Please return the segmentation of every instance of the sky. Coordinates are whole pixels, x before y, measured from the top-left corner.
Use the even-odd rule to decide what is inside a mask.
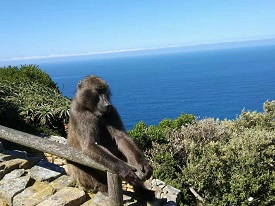
[[[0,61],[12,59],[59,56],[65,55],[87,54],[133,50],[137,49],[160,48],[178,45],[198,44],[210,42],[237,41],[243,40],[275,38],[275,0],[233,0],[229,1],[213,0],[199,0],[195,1],[177,0],[83,0],[1,0],[0,9]]]

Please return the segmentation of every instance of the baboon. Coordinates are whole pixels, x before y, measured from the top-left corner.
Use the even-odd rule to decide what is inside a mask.
[[[143,154],[127,134],[120,117],[116,109],[111,103],[110,98],[111,95],[108,84],[102,79],[94,75],[90,75],[78,83],[77,91],[71,103],[69,124],[68,129],[68,145],[83,151],[87,155],[110,170],[115,172],[124,180],[133,185],[137,191],[146,190],[142,185],[135,171],[140,169],[145,175],[146,179],[150,178],[152,174],[152,167],[145,158]],[[76,182],[87,190],[93,192],[100,191],[107,194],[107,177],[106,172],[99,171],[95,169],[89,168],[75,163],[69,162],[68,169],[68,173]]]

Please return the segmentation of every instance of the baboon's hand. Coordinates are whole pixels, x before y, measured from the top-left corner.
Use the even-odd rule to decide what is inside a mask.
[[[152,176],[153,170],[152,166],[149,163],[146,159],[144,159],[138,163],[136,161],[135,163],[133,162],[130,164],[132,165],[136,168],[137,168],[138,171],[141,171],[143,178],[142,177],[143,181],[144,181],[148,179]]]
[[[118,174],[122,179],[131,184],[134,185],[139,182],[141,181],[137,175],[135,173],[136,169],[135,168],[128,165],[123,166],[120,170]]]
[[[142,173],[143,171],[144,175],[145,173],[146,179],[148,179],[152,176],[153,170],[152,166],[147,162],[149,161],[145,161],[143,165]]]

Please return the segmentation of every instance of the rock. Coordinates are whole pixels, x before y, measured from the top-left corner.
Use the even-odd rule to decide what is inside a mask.
[[[54,158],[51,156],[46,156],[46,160],[51,163],[55,162],[54,161]]]
[[[92,199],[91,199],[87,201],[81,205],[79,206],[100,206],[93,202],[93,199]],[[1,206],[1,205],[0,204],[0,206]]]
[[[51,195],[53,195],[55,191],[53,187],[51,187],[48,183],[36,181],[31,187],[29,187],[19,194],[14,197],[13,202],[13,206],[21,206],[25,205],[32,206],[36,205],[41,202],[45,200]]]
[[[28,169],[29,169],[39,162],[41,159],[42,158],[36,157],[29,157],[25,160],[27,161],[22,162],[19,167],[19,168]]]
[[[63,188],[68,186],[69,184],[73,182],[73,181],[70,177],[66,175],[62,175],[62,176],[51,182],[50,184],[55,190],[59,190]]]
[[[0,198],[4,200],[7,204],[12,205],[13,200],[14,196],[20,193],[21,192],[31,183],[29,175],[15,179],[9,180],[1,180],[0,183]]]
[[[3,153],[0,153],[0,160],[1,162],[6,161],[13,159],[13,157],[11,155]],[[1,205],[1,204],[0,203],[0,205]]]
[[[101,206],[106,205],[106,206],[109,205],[109,200],[108,196],[107,196],[100,192],[98,192],[95,196],[93,200],[93,204],[94,203],[97,205]]]
[[[0,199],[0,206],[10,206],[2,199]]]
[[[37,165],[31,168],[30,172],[30,176],[34,179],[38,181],[51,181],[59,177],[63,174],[65,173],[64,169],[61,167],[54,164],[48,162],[44,160],[41,160]]]
[[[52,196],[46,200],[37,205],[38,206],[75,206],[80,205],[85,202],[88,198],[84,191],[77,188],[67,187],[64,188],[58,191]]]
[[[177,195],[181,192],[180,190],[173,187],[169,185],[168,186],[167,184],[166,189],[168,192],[168,194]]]
[[[93,198],[97,195],[93,193],[88,193],[88,195],[90,199],[82,204],[81,206],[100,206],[98,205],[92,201],[95,199]]]
[[[177,203],[178,202],[180,197],[181,191],[169,185],[167,185],[167,186],[163,188],[163,192],[164,192],[165,196],[169,202],[170,201]]]
[[[163,188],[166,184],[166,183],[158,179],[153,179],[152,182],[152,186],[159,186]]]
[[[56,158],[56,160],[55,158],[53,163],[57,165],[61,165],[59,166],[64,165],[64,160],[60,158]]]
[[[44,160],[42,160],[38,162],[37,166],[43,167],[49,169],[60,173],[65,174],[65,172],[63,168],[59,166],[52,163],[50,163]]]
[[[133,197],[135,195],[132,193],[125,193],[123,196],[123,205],[128,206],[126,205],[131,205],[137,202]]]
[[[0,163],[1,172],[0,173],[0,179],[2,179],[4,175],[12,171],[13,170],[17,169],[22,168],[22,165],[26,164],[26,160],[22,159],[13,159],[11,160],[10,160],[3,162]]]
[[[18,178],[24,175],[25,171],[24,169],[17,169],[15,170],[14,170],[11,172],[5,175],[2,180],[9,180],[13,179]]]
[[[133,186],[124,181],[122,181],[122,188],[124,191],[133,192],[134,192]]]
[[[68,173],[68,165],[67,164],[62,166],[64,169],[67,175]]]
[[[0,206],[5,206],[9,205],[18,206],[24,205],[57,206],[74,206],[78,205],[85,206],[101,206],[108,205],[109,201],[109,198],[101,193],[91,194],[90,196],[81,189],[72,187],[68,187],[73,181],[70,177],[66,175],[64,168],[66,165],[61,167],[38,157],[29,157],[26,152],[4,150],[0,155],[0,178],[4,178],[0,182]],[[147,205],[162,206],[176,206],[180,197],[181,191],[173,187],[158,179],[150,179],[144,182],[145,188],[155,191],[156,199],[152,202],[147,204],[143,202],[143,198],[136,195],[133,190],[133,187],[125,182],[123,182],[123,196],[124,206],[143,206]],[[67,163],[64,160],[56,156],[50,154],[46,154],[47,158],[51,158],[54,163],[62,164]]]

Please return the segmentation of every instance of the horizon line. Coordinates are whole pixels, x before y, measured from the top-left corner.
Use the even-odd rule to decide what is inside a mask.
[[[166,46],[152,47],[125,49],[119,49],[104,51],[97,51],[84,53],[66,54],[55,54],[47,55],[35,56],[15,57],[0,59],[0,62],[25,60],[46,59],[68,57],[72,57],[85,56],[94,55],[113,54],[126,53],[130,52],[145,51],[155,50],[164,49],[186,47],[199,46],[203,46],[219,44],[228,43],[238,43],[242,42],[259,41],[275,40],[275,37],[269,37],[271,38],[257,39],[244,39],[234,40],[214,41],[201,42],[191,43],[186,43],[170,45]]]

